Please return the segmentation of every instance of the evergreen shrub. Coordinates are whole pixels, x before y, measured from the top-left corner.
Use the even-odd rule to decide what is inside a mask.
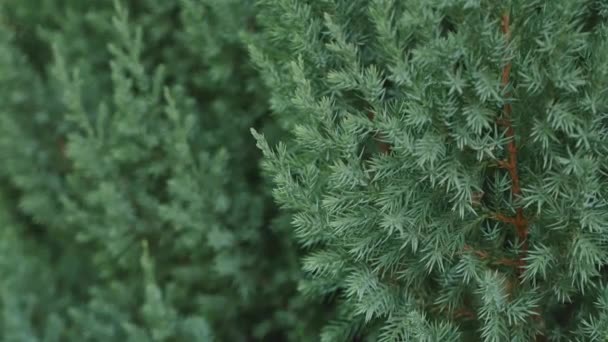
[[[294,214],[293,223],[298,242],[310,249],[302,264],[309,278],[301,282],[302,292],[339,298],[336,319],[324,326],[322,341],[533,341],[605,341],[608,337],[608,234],[608,8],[605,1],[353,0],[260,0],[258,19],[265,30],[251,45],[251,54],[272,94],[271,106],[282,126],[292,134],[277,145],[267,143],[259,132],[253,131],[266,157],[264,167],[275,178],[274,198]]]
[[[607,341],[608,333],[608,3],[603,0],[114,0],[5,0],[0,3],[0,293],[0,341],[230,341],[414,342],[456,341]]]

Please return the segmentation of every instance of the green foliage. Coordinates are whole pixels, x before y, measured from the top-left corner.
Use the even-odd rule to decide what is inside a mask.
[[[7,236],[28,247],[35,240],[40,252],[6,242],[6,267],[16,268],[15,260],[27,253],[26,266],[19,272],[12,272],[1,302],[3,323],[11,328],[0,331],[1,340],[26,340],[95,341],[233,341],[282,339],[300,341],[316,335],[308,324],[312,319],[304,299],[295,294],[299,272],[296,249],[291,244],[288,220],[277,212],[257,168],[258,153],[249,132],[250,127],[277,132],[266,116],[264,88],[249,64],[241,40],[251,28],[253,4],[247,1],[184,0],[171,2],[143,1],[87,3],[79,1],[9,1],[1,4],[0,97],[3,105],[0,128],[1,178],[5,189],[13,194],[25,227],[42,231],[42,237],[28,230],[7,229]],[[18,284],[34,280],[49,284],[40,294],[26,286],[21,294]],[[45,333],[48,324],[53,324],[52,336]]]
[[[38,341],[40,337],[47,341],[61,341],[61,332],[65,328],[59,312],[66,304],[56,300],[56,296],[67,290],[63,281],[55,274],[60,264],[69,265],[69,261],[57,261],[52,252],[53,247],[34,239],[24,240],[21,235],[28,229],[19,219],[10,213],[11,206],[3,193],[0,202],[2,212],[0,212],[0,271],[4,276],[0,286],[0,328],[2,339],[6,341]],[[69,258],[72,253],[67,249],[64,255]],[[30,231],[29,234],[40,235],[39,231]]]
[[[0,268],[0,339],[8,341],[417,341],[605,341],[608,337],[608,38],[608,5],[602,0],[486,0],[195,0],[155,1],[5,0],[0,5]],[[272,184],[259,171],[260,164]]]
[[[528,1],[260,0],[258,19],[265,29],[251,42],[251,54],[272,93],[271,106],[282,126],[290,130],[293,136],[273,148],[254,130],[258,145],[265,154],[264,167],[274,177],[276,201],[295,214],[293,222],[298,241],[312,250],[303,265],[311,280],[303,282],[304,291],[323,296],[339,295],[348,315],[327,326],[323,334],[333,341],[348,341],[352,334],[336,335],[335,330],[354,331],[364,340],[393,341],[531,341],[540,335],[552,341],[601,341],[606,308],[602,300],[606,281],[608,217],[607,139],[608,33],[606,5],[601,1]],[[500,28],[505,12],[509,16],[508,35]]]

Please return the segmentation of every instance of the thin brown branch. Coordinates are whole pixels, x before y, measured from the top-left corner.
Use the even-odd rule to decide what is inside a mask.
[[[490,257],[489,253],[480,250],[476,250],[470,246],[469,245],[465,245],[464,247],[464,251],[471,252],[478,256],[481,259],[487,259]]]
[[[518,258],[517,260],[506,258],[501,258],[497,259],[491,256],[490,252],[475,249],[468,245],[464,245],[464,251],[473,253],[481,259],[484,260],[494,260],[490,262],[495,265],[500,265],[512,267],[513,266],[519,267],[522,265],[522,261]]]
[[[520,198],[522,194],[518,169],[518,149],[515,138],[515,131],[512,120],[512,104],[508,102],[503,105],[503,115],[498,123],[506,127],[506,135],[508,139],[507,150],[508,154],[507,159],[503,161],[499,161],[499,166],[507,170],[511,179],[511,191],[514,199]],[[529,227],[528,222],[524,215],[522,206],[517,206],[515,217],[511,218],[500,215],[494,217],[499,221],[511,224],[516,228],[517,234],[520,240],[523,244],[523,251],[520,257],[523,260],[527,251],[527,240]],[[512,66],[510,61],[503,67],[502,74],[501,84],[504,89],[508,88]],[[502,15],[502,31],[508,41],[511,37],[510,24],[510,17],[508,13]]]
[[[491,215],[491,218],[495,220],[503,223],[515,225],[517,222],[517,218],[515,217],[509,217],[503,214],[499,213],[495,213]]]
[[[502,258],[496,261],[495,260],[495,264],[513,267],[521,267],[522,265],[522,260],[518,258],[517,260],[510,259],[506,258]]]
[[[455,318],[464,318],[474,320],[476,319],[476,315],[474,312],[469,309],[465,308],[461,308],[457,310],[456,310],[454,314]]]
[[[385,154],[390,153],[391,149],[391,145],[388,143],[384,142],[379,139],[379,134],[377,131],[374,136],[375,141],[376,139],[377,146],[381,153]],[[369,111],[367,115],[369,119],[373,121],[375,117],[375,113],[373,111]]]
[[[519,173],[518,172],[518,149],[515,138],[515,130],[513,126],[512,114],[513,110],[511,103],[507,101],[503,107],[503,116],[499,120],[498,124],[506,128],[506,135],[508,139],[508,143],[507,147],[508,157],[504,162],[498,164],[508,171],[511,179],[511,190],[514,200],[519,199],[522,195]],[[510,223],[515,227],[518,237],[522,244],[522,250],[519,254],[516,264],[520,277],[525,265],[525,258],[528,248],[529,223],[525,217],[522,206],[517,206],[515,217],[497,216],[501,221]],[[511,37],[510,16],[508,10],[502,15],[501,28],[506,40],[509,41]],[[505,89],[509,86],[512,63],[508,62],[503,68],[502,73],[501,86]],[[536,335],[534,341],[546,341],[545,337],[541,335]],[[543,322],[542,315],[538,312],[534,319]]]

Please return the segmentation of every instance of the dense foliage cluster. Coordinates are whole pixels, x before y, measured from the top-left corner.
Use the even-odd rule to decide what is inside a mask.
[[[606,341],[608,334],[608,4],[602,0],[192,0],[158,1],[5,0],[0,5],[0,269],[0,339],[8,341],[427,341]]]
[[[605,1],[351,1],[312,1],[262,0],[259,21],[265,26],[265,36],[253,45],[252,54],[273,94],[271,103],[279,121],[294,134],[292,139],[272,149],[257,135],[267,159],[264,166],[275,176],[277,201],[295,213],[293,221],[298,240],[313,249],[302,265],[315,279],[304,288],[322,295],[335,292],[343,298],[344,316],[324,328],[324,341],[334,341],[358,334],[378,341],[529,341],[547,339],[554,341],[603,340],[606,336],[608,230],[608,120],[608,31]]]

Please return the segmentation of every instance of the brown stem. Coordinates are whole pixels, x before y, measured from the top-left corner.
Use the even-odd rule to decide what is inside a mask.
[[[515,225],[517,221],[516,217],[509,217],[503,214],[499,213],[495,213],[490,217],[497,221],[508,224],[512,224]]]
[[[476,314],[472,311],[466,308],[459,308],[454,314],[455,318],[464,318],[472,320],[476,319]]]
[[[476,255],[482,260],[493,259],[489,252],[480,250],[477,250],[468,245],[464,245],[464,251],[471,252]],[[517,267],[521,266],[521,260],[519,259],[515,260],[507,258],[501,258],[493,261],[492,263],[496,265],[513,266],[517,266]]]
[[[515,260],[506,258],[501,258],[495,262],[496,264],[514,267],[519,267],[523,266],[522,263],[523,261],[520,259]]]
[[[510,176],[512,183],[511,191],[514,198],[518,198],[522,195],[519,175],[518,170],[518,150],[515,139],[515,132],[512,120],[512,104],[507,102],[503,107],[503,115],[499,123],[507,128],[506,135],[509,141],[507,146],[508,156],[506,160],[498,163],[499,165],[507,170]],[[516,215],[512,218],[507,218],[503,216],[496,217],[499,221],[512,224],[516,229],[519,238],[523,245],[523,251],[520,256],[521,261],[527,252],[528,222],[525,217],[521,206],[516,207]],[[509,61],[504,67],[502,71],[501,85],[505,89],[509,84],[512,65]],[[502,31],[508,41],[511,35],[510,26],[510,17],[508,13],[502,15]]]
[[[507,128],[506,135],[509,141],[507,146],[508,156],[504,162],[499,162],[499,166],[507,170],[512,181],[511,190],[514,200],[516,200],[522,196],[520,181],[518,170],[518,150],[515,139],[515,132],[512,119],[512,104],[508,102],[503,105],[503,117],[499,119],[498,124]],[[517,205],[515,217],[508,217],[501,215],[496,215],[496,219],[503,222],[512,224],[516,229],[519,239],[522,243],[522,250],[519,254],[517,264],[520,276],[525,264],[525,259],[528,249],[528,242],[529,224],[524,215],[523,208]],[[510,21],[510,17],[507,10],[502,16],[501,25],[503,33],[507,41],[511,39]],[[510,76],[512,65],[510,61],[503,67],[502,74],[501,85],[504,89],[508,87],[510,80]],[[546,341],[546,337],[542,335],[536,335],[534,341]],[[534,319],[542,322],[542,317],[539,311]]]
[[[477,255],[480,259],[485,259],[489,258],[489,254],[488,253],[484,251],[478,250],[473,249],[471,246],[467,245],[464,246],[464,251],[468,251],[472,252]]]
[[[377,132],[374,136],[375,139],[378,147],[381,153],[385,154],[390,153],[391,149],[391,145],[378,139],[378,134]],[[368,119],[373,120],[375,116],[375,114],[373,111],[369,111],[368,114]]]

